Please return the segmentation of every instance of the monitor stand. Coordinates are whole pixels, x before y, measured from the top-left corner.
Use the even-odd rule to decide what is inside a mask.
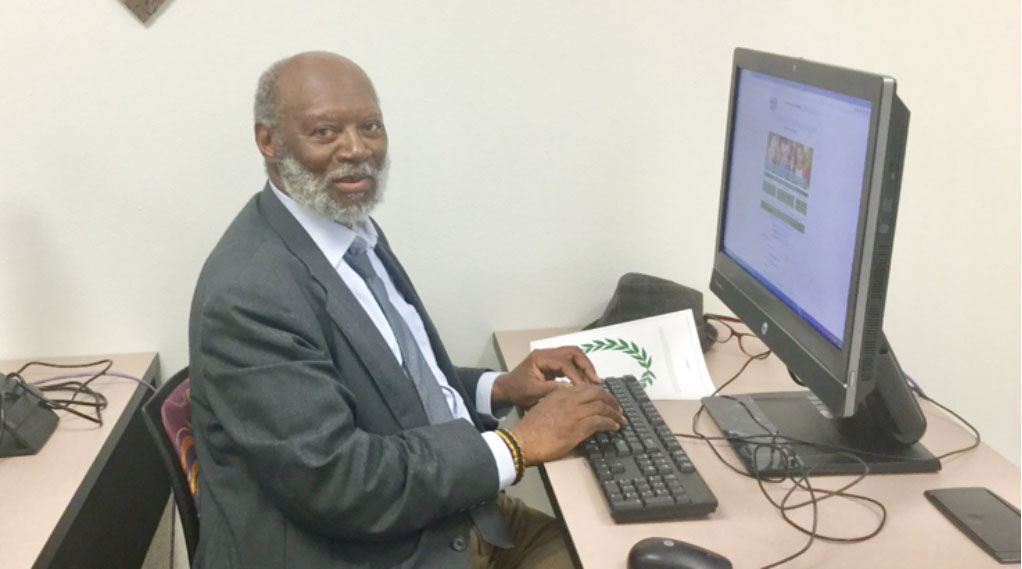
[[[863,463],[869,466],[869,474],[886,473],[917,473],[938,472],[941,467],[940,461],[919,443],[906,445],[887,440],[854,423],[855,419],[834,419],[824,405],[808,391],[795,391],[709,397],[703,398],[702,403],[751,474],[766,477],[812,475],[851,475],[864,473]],[[779,436],[775,436],[758,424],[765,425]],[[772,443],[786,447],[783,451],[773,447]]]

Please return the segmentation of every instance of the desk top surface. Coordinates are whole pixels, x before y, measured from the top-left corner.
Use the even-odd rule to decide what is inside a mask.
[[[727,556],[737,568],[766,566],[802,549],[809,537],[786,524],[778,511],[770,505],[754,480],[733,472],[715,456],[706,442],[682,439],[681,443],[720,502],[717,511],[701,519],[637,524],[615,524],[587,462],[577,453],[545,465],[546,476],[584,568],[624,569],[629,548],[640,539],[654,535],[687,541]],[[1021,470],[983,443],[976,449],[944,460],[942,471],[931,474],[871,475],[849,491],[879,500],[887,509],[887,522],[878,535],[862,543],[846,544],[816,540],[806,552],[782,568],[940,567],[955,568],[1001,567],[944,518],[922,495],[925,489],[961,486],[986,486],[1018,507],[1020,500]],[[850,538],[874,531],[880,518],[879,509],[843,498],[831,498],[818,504],[819,533]],[[936,455],[969,445],[974,437],[954,420],[925,400],[922,404],[929,424],[922,443]],[[779,359],[754,361],[726,392],[796,390]],[[530,340],[571,332],[573,328],[497,332],[495,336],[502,360],[511,367],[526,356]],[[746,359],[733,345],[717,345],[705,355],[710,374],[718,385],[738,371]],[[655,401],[657,407],[674,433],[692,433],[692,417],[700,405],[697,401]],[[812,477],[811,482],[816,489],[837,489],[853,479],[847,476]],[[705,412],[697,424],[699,431],[711,437],[721,434]],[[766,492],[778,503],[792,484],[766,484]],[[791,512],[791,518],[810,528],[811,508]],[[724,458],[737,465],[739,460],[725,443],[714,443]]]
[[[31,567],[78,490],[100,452],[109,439],[138,385],[134,380],[103,375],[89,385],[107,397],[108,406],[103,411],[103,424],[99,425],[63,411],[56,412],[60,418],[55,431],[40,451],[34,455],[0,458],[0,549],[3,567]],[[114,362],[110,371],[145,379],[156,357],[155,352],[87,357],[44,358],[47,363],[80,364],[108,358]],[[30,382],[80,371],[33,366],[22,375]],[[0,371],[9,374],[19,369],[27,360],[0,360]],[[100,370],[100,366],[92,366],[87,371]]]

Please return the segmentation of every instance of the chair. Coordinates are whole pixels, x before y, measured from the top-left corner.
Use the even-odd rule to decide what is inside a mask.
[[[199,469],[191,426],[189,369],[185,367],[165,382],[143,406],[143,417],[167,470],[176,507],[180,515],[189,561],[193,561],[199,535],[198,476]]]

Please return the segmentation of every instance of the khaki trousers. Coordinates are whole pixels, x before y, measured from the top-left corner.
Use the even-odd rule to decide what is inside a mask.
[[[502,492],[497,495],[497,502],[506,520],[514,547],[510,549],[497,548],[483,541],[473,527],[470,533],[470,563],[472,569],[575,569],[565,541],[561,522],[524,504],[521,500],[507,496]]]

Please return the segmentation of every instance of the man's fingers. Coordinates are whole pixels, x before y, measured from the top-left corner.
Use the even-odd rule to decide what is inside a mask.
[[[534,386],[534,390],[533,394],[536,401],[540,400],[553,392],[553,391],[570,387],[568,383],[553,381],[548,381]]]
[[[557,408],[566,415],[571,416],[573,421],[581,422],[591,417],[603,417],[609,419],[617,425],[627,424],[625,418],[616,399],[604,390],[594,386],[578,386],[556,395],[564,400],[556,403]]]
[[[565,377],[574,385],[587,384],[599,384],[600,380],[592,363],[582,350],[576,346],[566,346],[552,349],[537,353],[538,358],[537,365],[546,377],[558,374]]]
[[[589,385],[587,386],[581,386],[581,388],[574,390],[580,402],[597,401],[601,401],[607,405],[617,410],[620,409],[616,398],[602,388],[595,386]]]
[[[515,425],[515,433],[521,437],[524,452],[529,456],[529,460],[538,463],[560,457],[597,431],[616,431],[627,422],[616,399],[598,386],[585,384],[574,386],[549,381],[550,392]]]
[[[570,381],[572,385],[584,385],[589,383],[583,372],[576,367],[571,362],[567,362],[562,368],[561,373]]]
[[[577,385],[588,383],[583,372],[576,367],[573,360],[565,354],[553,353],[545,353],[541,354],[536,354],[536,359],[535,364],[538,370],[547,379],[553,379],[557,377],[566,377],[572,384]]]
[[[583,412],[581,420],[587,420],[593,418],[604,418],[609,420],[614,423],[614,429],[625,424],[626,420],[620,408],[614,400],[608,401],[601,399],[595,399],[585,404],[580,408]]]
[[[610,418],[600,415],[595,415],[587,418],[580,424],[583,428],[583,433],[587,433],[581,438],[585,440],[594,433],[601,431],[616,431],[622,426]]]
[[[601,383],[601,379],[597,374],[594,366],[591,361],[581,349],[576,346],[572,346],[569,353],[575,365],[583,374],[586,381],[593,384],[597,384]]]

